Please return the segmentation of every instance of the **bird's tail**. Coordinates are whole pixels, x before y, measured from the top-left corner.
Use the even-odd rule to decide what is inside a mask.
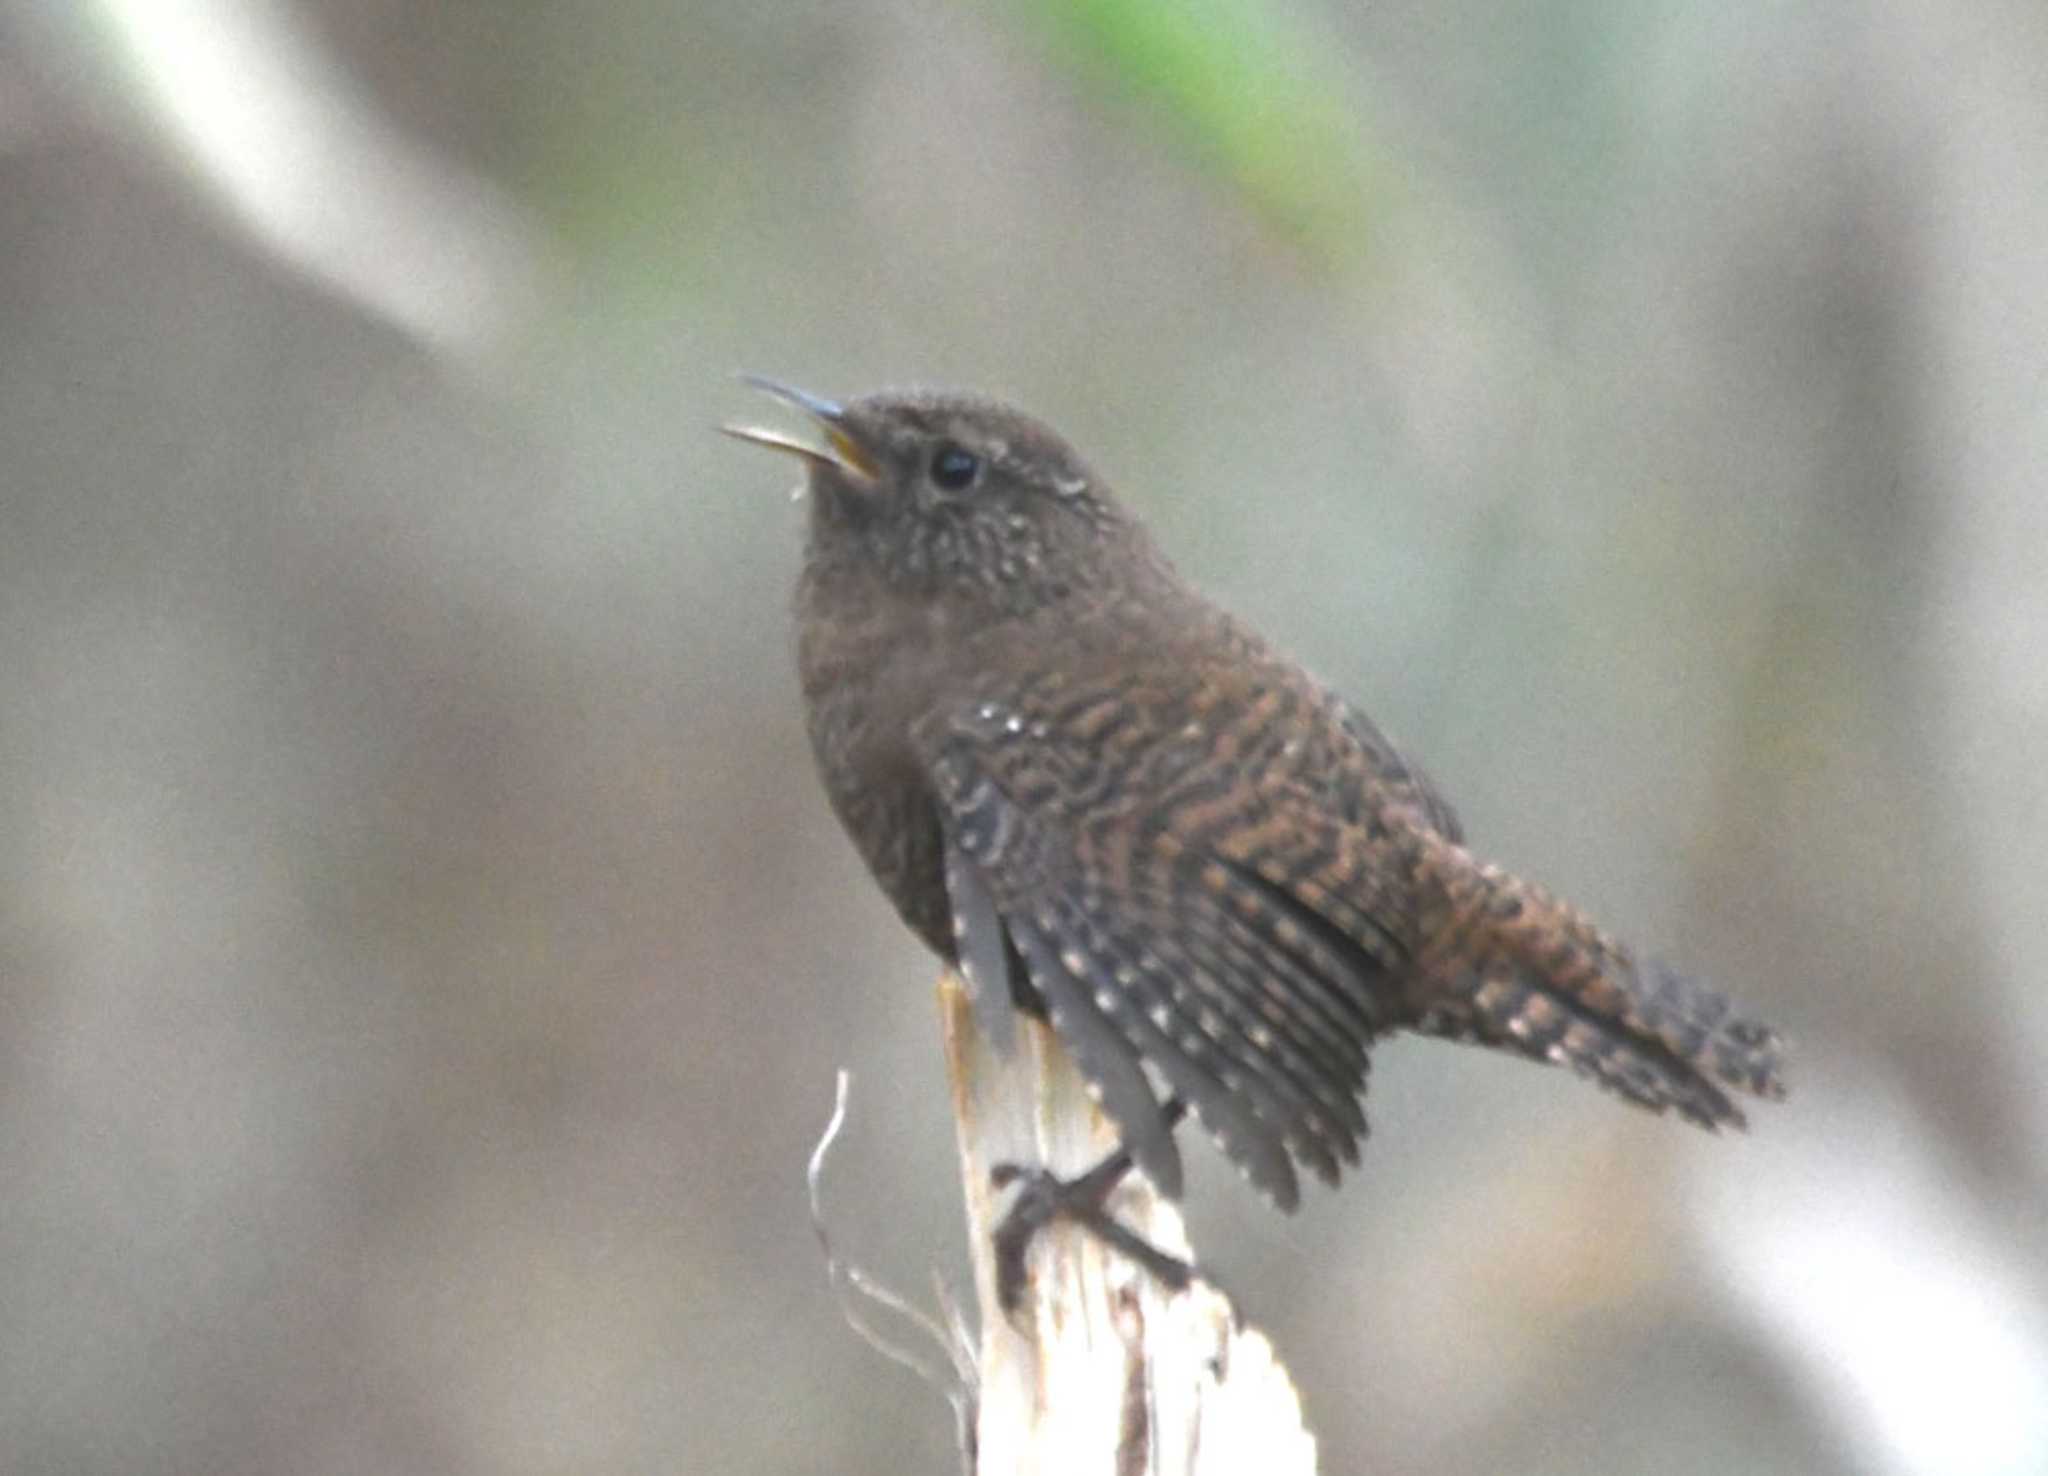
[[[1739,1015],[1726,996],[1651,959],[1639,960],[1570,905],[1445,841],[1431,861],[1443,888],[1445,926],[1425,944],[1422,961],[1434,981],[1422,1003],[1422,1031],[1479,1041],[1571,1068],[1634,1102],[1659,1112],[1668,1107],[1708,1129],[1745,1123],[1724,1087],[1763,1098],[1782,1098],[1781,1041],[1770,1027]]]

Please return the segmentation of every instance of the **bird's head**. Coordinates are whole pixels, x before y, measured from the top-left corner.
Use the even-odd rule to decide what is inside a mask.
[[[1142,532],[1076,452],[1042,422],[992,399],[959,393],[881,392],[842,403],[751,376],[747,382],[811,417],[820,435],[815,439],[744,424],[721,427],[735,437],[795,455],[806,462],[811,560],[880,580],[902,597],[963,605],[991,616],[1028,614],[1129,571],[1134,550],[1150,564]]]

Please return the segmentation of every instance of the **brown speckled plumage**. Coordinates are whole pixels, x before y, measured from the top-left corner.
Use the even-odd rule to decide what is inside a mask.
[[[738,431],[807,457],[811,528],[797,606],[802,680],[818,764],[834,809],[903,918],[940,957],[964,964],[990,1030],[1002,1034],[1011,1001],[1046,1014],[1097,1091],[1136,1162],[1167,1195],[1178,1194],[1182,1171],[1159,1091],[1177,1094],[1250,1180],[1284,1208],[1298,1200],[1297,1164],[1334,1183],[1366,1132],[1360,1105],[1371,1044],[1400,1029],[1474,1042],[1567,1066],[1636,1103],[1711,1127],[1743,1122],[1728,1091],[1781,1096],[1777,1037],[1709,989],[1630,952],[1570,906],[1471,855],[1452,809],[1369,721],[1179,579],[1142,529],[1070,448],[1040,423],[992,401],[957,395],[876,395],[841,406],[777,389],[821,420],[828,444],[810,449],[768,432]]]

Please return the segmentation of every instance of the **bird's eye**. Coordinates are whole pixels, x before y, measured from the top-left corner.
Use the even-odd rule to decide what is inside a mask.
[[[930,465],[930,475],[934,484],[943,490],[956,492],[966,489],[978,478],[981,470],[980,458],[953,442],[943,442],[934,451]]]

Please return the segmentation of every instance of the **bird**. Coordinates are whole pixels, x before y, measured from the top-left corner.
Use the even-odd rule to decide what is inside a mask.
[[[1710,1129],[1743,1127],[1738,1097],[1782,1098],[1782,1040],[1711,987],[1627,946],[1570,903],[1476,855],[1438,786],[1361,711],[1183,578],[1133,511],[1057,431],[1003,401],[955,391],[883,391],[839,402],[765,378],[742,377],[811,422],[804,436],[746,423],[721,430],[801,459],[809,514],[795,604],[798,673],[816,765],[832,809],[905,925],[967,982],[980,1028],[1006,1049],[1016,1011],[1048,1021],[1117,1134],[1118,1158],[1177,1200],[1185,1182],[1175,1127],[1188,1114],[1275,1207],[1295,1209],[1304,1172],[1332,1185],[1360,1158],[1369,1052],[1400,1032],[1464,1042],[1569,1069],[1630,1103]]]

